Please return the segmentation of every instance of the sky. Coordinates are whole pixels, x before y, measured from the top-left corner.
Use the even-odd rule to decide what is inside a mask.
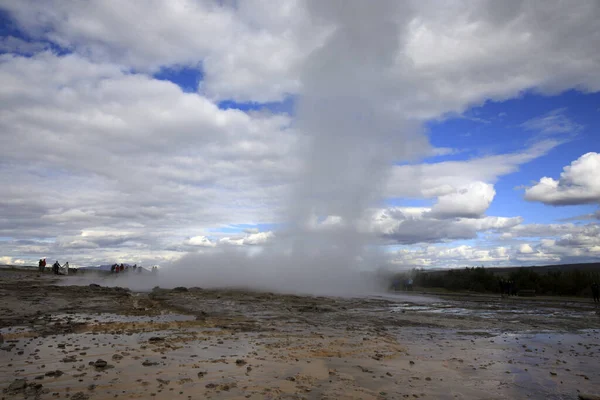
[[[392,268],[441,268],[475,266],[538,265],[600,261],[600,6],[597,1],[449,1],[382,1],[374,4],[357,1],[172,1],[122,2],[114,0],[81,2],[0,0],[0,264],[35,264],[41,257],[81,266],[121,262],[168,265],[206,254],[210,263],[224,252],[269,253],[293,236],[296,252],[329,254],[318,262],[341,257],[344,262],[373,260],[366,255],[374,248]]]

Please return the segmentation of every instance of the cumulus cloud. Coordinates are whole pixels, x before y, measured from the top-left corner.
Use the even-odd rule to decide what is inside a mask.
[[[219,239],[219,244],[230,245],[238,245],[236,246],[251,245],[253,246],[258,245],[263,245],[267,243],[275,237],[274,233],[270,231],[265,232],[261,232],[251,233],[243,236],[233,237],[226,237]]]
[[[0,236],[11,239],[0,242],[0,253],[14,259],[45,254],[80,258],[83,262],[136,259],[165,263],[188,251],[212,251],[223,241],[257,247],[273,241],[272,232],[248,232],[244,235],[205,235],[227,225],[317,220],[323,234],[363,226],[357,237],[340,235],[341,245],[364,244],[364,232],[393,243],[435,242],[478,237],[479,233],[514,232],[522,219],[486,216],[497,180],[561,144],[560,138],[546,137],[520,152],[431,164],[417,164],[419,156],[450,154],[454,149],[429,149],[419,128],[424,121],[462,113],[474,105],[511,98],[529,90],[550,94],[573,88],[597,92],[600,57],[594,46],[600,27],[600,11],[595,1],[561,2],[456,2],[442,5],[428,1],[371,5],[292,0],[277,2],[154,2],[129,4],[113,1],[75,3],[0,0],[0,5],[25,38],[2,37],[0,61],[0,100],[3,106],[0,121]],[[596,188],[573,163],[564,179],[541,182],[526,192],[527,199],[554,204],[593,202]],[[290,97],[296,99],[297,113],[253,112],[219,108],[220,100],[266,103]],[[181,68],[196,70],[201,77],[197,93],[184,93],[176,84],[153,78],[156,72]],[[370,220],[368,214],[385,197],[430,198],[435,204],[424,209],[386,209]],[[557,133],[576,128],[557,111],[527,125],[532,129]],[[412,156],[412,163],[387,167]],[[130,24],[139,19],[153,23]]]
[[[41,3],[30,1],[17,2],[3,1],[1,6],[10,12],[24,30],[34,37],[49,40],[62,47],[90,57],[94,62],[109,62],[155,73],[163,66],[183,65],[201,69],[206,79],[202,82],[201,91],[211,98],[262,101],[280,100],[288,93],[299,91],[298,64],[319,42],[324,33],[311,23],[301,2],[290,1],[273,4],[261,1],[250,1],[237,4],[229,2],[205,2],[187,0],[178,2],[155,2],[127,5],[117,1],[106,1],[67,5],[60,1]],[[147,24],[130,24],[136,20],[153,21]]]
[[[390,197],[434,198],[438,196],[454,193],[458,190],[467,188],[477,182],[493,184],[502,176],[518,171],[520,166],[546,154],[560,144],[558,140],[549,139],[537,142],[524,150],[519,152],[504,154],[490,155],[458,161],[447,161],[435,163],[401,165],[393,168],[385,190],[386,195]]]
[[[436,204],[433,206],[431,211],[434,216],[442,218],[446,217],[453,218],[457,217],[476,218],[482,216],[489,207],[496,193],[494,189],[493,185],[482,182],[474,182],[453,192],[441,195],[438,199]]]
[[[388,244],[406,244],[429,243],[473,239],[477,237],[478,233],[507,230],[518,225],[524,220],[520,217],[511,218],[487,216],[479,218],[466,218],[457,216],[453,218],[448,218],[448,214],[439,219],[429,208],[388,208],[375,211],[371,220],[365,224],[370,231],[385,239]]]
[[[530,254],[534,253],[534,251],[530,245],[525,243],[526,244],[521,244],[518,249],[518,253],[521,254]]]
[[[401,249],[391,253],[391,257],[392,263],[403,267],[420,268],[459,268],[467,266],[480,266],[478,265],[491,266],[504,265],[510,262],[510,258],[509,249],[503,247],[481,248],[473,246],[463,245],[454,247],[440,246],[430,246],[408,249]]]
[[[6,36],[0,38],[0,53],[17,53],[21,54],[30,55],[44,50],[49,47],[47,43],[34,42],[30,42],[14,36]]]
[[[208,247],[215,247],[216,243],[212,241],[208,238],[205,236],[195,236],[186,240],[185,243],[186,244],[193,246]]]
[[[594,152],[590,152],[573,161],[570,166],[564,167],[558,181],[550,177],[542,177],[538,183],[531,187],[526,189],[525,195],[525,199],[531,201],[536,201],[551,205],[572,205],[579,204],[600,203],[600,166],[600,154]]]

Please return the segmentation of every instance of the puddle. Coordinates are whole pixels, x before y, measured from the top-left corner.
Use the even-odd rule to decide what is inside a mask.
[[[495,319],[499,318],[508,319],[518,316],[532,316],[548,318],[578,319],[594,317],[596,311],[541,307],[516,307],[510,304],[478,304],[472,308],[461,307],[452,302],[438,302],[425,305],[410,303],[404,303],[396,304],[390,307],[391,312],[410,312],[432,314],[438,314],[469,317],[474,317],[486,319]],[[468,302],[462,302],[463,304]]]

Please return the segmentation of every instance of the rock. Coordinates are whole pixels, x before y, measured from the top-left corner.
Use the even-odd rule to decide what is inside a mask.
[[[89,396],[83,392],[78,392],[71,396],[71,400],[88,400],[89,398]]]
[[[597,395],[580,393],[578,396],[579,400],[600,400],[600,395]]]
[[[209,389],[213,389],[217,387],[218,385],[214,383],[209,383],[204,386]]]
[[[99,359],[94,362],[94,367],[99,368],[104,368],[108,365],[106,361],[101,359]]]
[[[146,360],[141,364],[144,366],[154,366],[159,364],[158,362],[154,362],[147,360]]]
[[[415,362],[411,360],[410,362],[409,360],[409,364],[411,365],[414,365],[415,363]]]
[[[158,378],[156,379],[160,384],[165,385],[169,385],[170,381],[171,380],[165,380]]]
[[[61,361],[66,363],[71,362],[76,362],[77,360],[76,356],[74,355],[70,355],[72,356],[68,356],[62,359]]]
[[[202,372],[198,372],[197,376],[199,377],[197,378],[204,378],[202,377],[206,376],[207,372],[205,371],[200,371]]]
[[[119,360],[123,359],[123,356],[120,354],[114,354],[112,357],[113,360]]]
[[[245,360],[241,359],[237,359],[235,363],[239,366],[243,366],[244,365],[248,363]]]
[[[63,375],[64,374],[63,372],[59,370],[54,370],[56,371],[50,371],[45,373],[46,376],[53,377],[59,377]]]
[[[58,343],[57,348],[64,349],[66,345],[63,343],[60,344],[59,345]]]
[[[166,340],[162,337],[153,336],[155,337],[150,337],[148,340],[148,342],[153,343],[160,342]]]
[[[22,391],[26,388],[27,384],[27,383],[26,379],[16,379],[8,386],[7,390],[9,393],[13,393],[17,392]]]

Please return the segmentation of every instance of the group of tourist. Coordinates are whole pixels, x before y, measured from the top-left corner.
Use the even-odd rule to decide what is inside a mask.
[[[116,263],[112,265],[111,264],[110,272],[115,274],[132,272],[130,273],[142,273],[143,269],[140,265],[139,268],[136,263],[132,266],[128,264],[122,263],[120,264]],[[152,273],[157,273],[158,269],[158,266],[154,266],[150,268]]]
[[[58,260],[56,260],[54,264],[52,266],[52,272],[56,275],[64,275],[68,274],[69,270],[69,263],[67,262],[63,265],[60,264]],[[44,259],[40,259],[38,263],[38,270],[40,273],[44,273],[46,268],[47,263],[45,257]],[[65,271],[61,273],[61,269]]]

